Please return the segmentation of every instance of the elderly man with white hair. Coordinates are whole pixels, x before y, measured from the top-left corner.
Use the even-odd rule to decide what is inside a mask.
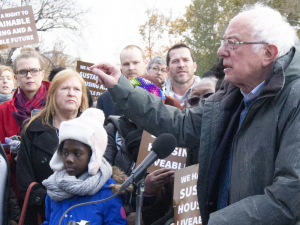
[[[203,224],[226,224],[230,225],[251,224],[269,225],[274,224],[299,224],[300,206],[300,65],[300,47],[295,31],[276,10],[259,4],[246,9],[233,18],[230,22],[218,53],[223,59],[225,78],[220,90],[201,102],[198,107],[188,110],[182,111],[164,105],[160,99],[150,95],[145,91],[132,87],[120,73],[117,67],[107,64],[99,64],[92,67],[93,71],[109,89],[110,94],[120,110],[135,123],[155,136],[168,132],[173,134],[178,140],[178,145],[193,148],[199,146],[199,170],[197,192]]]

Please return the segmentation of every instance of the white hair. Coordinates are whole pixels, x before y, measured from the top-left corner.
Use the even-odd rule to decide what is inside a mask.
[[[253,33],[252,34],[256,41],[262,41],[271,44],[276,45],[278,49],[278,53],[276,59],[284,55],[294,46],[298,39],[295,28],[291,26],[283,16],[276,10],[264,5],[260,3],[256,3],[255,5],[251,6],[246,6],[243,11],[237,15],[245,15],[249,17],[251,25],[253,29]],[[262,45],[253,45],[253,51],[257,52]]]

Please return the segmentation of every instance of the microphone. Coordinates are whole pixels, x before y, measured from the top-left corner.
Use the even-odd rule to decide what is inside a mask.
[[[130,184],[136,181],[139,181],[140,179],[144,174],[150,165],[154,163],[158,158],[161,159],[165,158],[173,152],[176,147],[177,143],[177,141],[173,135],[168,133],[164,133],[155,139],[152,145],[152,150],[148,155],[141,163],[137,168],[135,168],[131,175],[129,177],[123,184],[120,189],[120,192],[124,191]]]

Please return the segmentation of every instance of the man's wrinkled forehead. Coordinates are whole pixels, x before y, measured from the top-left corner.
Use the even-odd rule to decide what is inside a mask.
[[[245,36],[249,38],[252,38],[252,26],[250,22],[251,21],[249,15],[245,14],[240,14],[236,16],[230,21],[230,22],[227,28],[223,37],[226,39],[235,39],[239,41],[246,41],[248,40],[244,40]]]

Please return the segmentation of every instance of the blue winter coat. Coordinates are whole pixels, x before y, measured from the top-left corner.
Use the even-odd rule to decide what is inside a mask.
[[[90,221],[90,224],[94,225],[109,224],[127,224],[125,212],[123,207],[122,202],[119,196],[117,196],[107,201],[95,204],[91,204],[77,207],[68,212],[64,219],[62,221],[61,225],[67,225],[68,222],[72,220],[78,222],[81,220]],[[46,208],[45,214],[47,220],[41,225],[58,225],[60,218],[65,211],[69,208],[77,204],[86,202],[99,200],[104,199],[112,195],[111,187],[110,189],[109,184],[115,184],[114,179],[109,179],[97,193],[93,195],[79,196],[75,196],[71,198],[58,202],[53,201],[47,194],[45,202]]]

